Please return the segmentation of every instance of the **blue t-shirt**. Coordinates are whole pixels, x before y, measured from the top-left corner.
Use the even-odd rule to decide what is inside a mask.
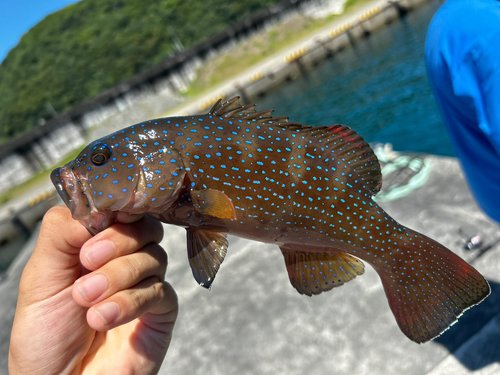
[[[428,75],[446,127],[466,175],[468,183],[479,205],[489,216],[500,223],[500,0],[448,0],[438,11],[434,17],[429,28],[426,45],[426,59]]]

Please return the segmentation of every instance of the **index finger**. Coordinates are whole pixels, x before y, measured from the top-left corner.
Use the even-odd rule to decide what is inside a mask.
[[[73,283],[81,275],[81,266],[79,260],[80,248],[91,236],[85,228],[77,221],[72,219],[70,210],[64,206],[57,206],[52,208],[45,214],[35,248],[23,272],[19,288],[19,298],[21,304],[30,304],[56,294]],[[28,289],[30,293],[22,293]]]
[[[116,223],[87,241],[82,247],[80,255],[80,260],[86,269],[93,270],[97,269],[112,259],[138,251],[146,245],[152,243],[159,243],[163,237],[163,227],[160,222],[147,216],[144,216],[134,223]],[[131,217],[132,220],[138,217]]]
[[[120,223],[132,223],[138,221],[143,217],[144,217],[144,214],[131,214],[123,212],[118,212],[117,216],[116,217],[116,221]]]

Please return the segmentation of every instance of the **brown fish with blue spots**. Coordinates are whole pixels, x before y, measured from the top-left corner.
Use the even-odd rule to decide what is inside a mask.
[[[223,104],[219,100],[207,115],[162,118],[134,125],[91,143],[70,163],[52,172],[51,179],[75,218],[95,234],[111,225],[119,211],[138,214],[144,213],[164,222],[186,227],[188,258],[195,278],[200,285],[209,288],[225,256],[228,245],[227,234],[278,245],[283,254],[290,281],[299,293],[311,296],[341,285],[364,272],[363,261],[369,263],[379,274],[391,309],[401,329],[411,340],[421,343],[440,335],[467,309],[482,301],[490,292],[488,283],[476,270],[455,254],[433,240],[399,224],[371,199],[380,190],[382,177],[377,159],[367,143],[355,132],[346,126],[310,127],[288,122],[286,118],[271,118],[271,111],[255,112],[253,105],[243,107],[236,97]]]

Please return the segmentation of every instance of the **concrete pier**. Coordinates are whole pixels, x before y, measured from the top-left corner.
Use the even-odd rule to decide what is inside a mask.
[[[180,313],[170,350],[160,371],[161,375],[206,374],[322,374],[419,375],[466,374],[485,375],[500,374],[500,228],[479,210],[469,192],[456,158],[409,155],[420,159],[428,166],[423,184],[410,189],[399,199],[380,203],[396,220],[437,240],[475,266],[490,282],[492,293],[482,304],[471,309],[446,333],[432,342],[420,345],[411,342],[400,332],[387,304],[380,280],[371,267],[367,266],[365,274],[341,287],[311,298],[299,295],[290,285],[282,257],[277,247],[231,237],[227,256],[210,291],[200,288],[194,280],[187,261],[184,229],[166,225],[163,245],[169,255],[168,281],[172,283],[179,296]],[[7,279],[0,283],[0,374],[7,374],[7,353],[20,273],[34,246],[35,235],[9,270]],[[483,240],[475,250],[466,250],[467,241],[478,233]],[[387,176],[387,190],[399,183]],[[398,175],[420,174],[413,170]]]

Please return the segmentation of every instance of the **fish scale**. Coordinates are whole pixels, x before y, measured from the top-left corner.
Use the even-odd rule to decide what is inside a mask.
[[[53,171],[51,178],[73,215],[94,234],[112,225],[117,212],[145,213],[164,222],[182,226],[187,230],[188,259],[196,281],[207,289],[211,286],[228,249],[227,233],[257,241],[275,244],[281,248],[291,283],[299,293],[311,296],[340,286],[365,272],[363,261],[370,264],[380,276],[391,309],[402,332],[416,342],[425,342],[441,334],[467,309],[483,300],[489,293],[488,283],[474,268],[437,242],[398,223],[373,201],[372,197],[381,189],[381,175],[378,161],[369,146],[354,130],[342,125],[311,127],[289,122],[284,117],[272,118],[271,111],[255,112],[254,106],[242,107],[236,97],[223,104],[219,101],[207,115],[175,117],[147,121],[117,132],[89,144],[74,161]]]
[[[194,151],[183,155],[193,178],[194,186],[209,187],[224,192],[232,190],[235,209],[245,212],[248,217],[258,218],[260,223],[254,229],[277,230],[286,229],[307,234],[310,229],[317,230],[323,220],[323,215],[331,216],[326,210],[334,209],[336,204],[341,217],[343,209],[350,210],[344,198],[339,194],[343,193],[347,199],[351,199],[344,188],[324,186],[331,181],[339,181],[348,188],[352,188],[351,184],[340,180],[335,174],[352,179],[353,173],[346,174],[342,169],[346,170],[351,161],[346,162],[332,158],[322,158],[322,154],[330,148],[329,141],[335,146],[333,130],[341,127],[331,127],[332,139],[313,127],[307,135],[296,133],[284,135],[287,131],[279,128],[255,126],[252,133],[249,127],[253,124],[249,121],[239,120],[234,128],[231,120],[227,127],[217,126],[216,137],[205,136],[206,143],[194,139]],[[352,205],[362,210],[361,205],[372,204],[371,196],[367,188],[363,200]],[[315,133],[322,137],[318,140],[326,145],[312,146]],[[372,167],[373,161],[361,164],[360,169]],[[192,116],[190,123],[196,127],[196,119]],[[209,121],[215,123],[214,116],[209,116]],[[210,149],[198,152],[197,147]],[[203,128],[210,131],[211,127],[207,126]],[[360,159],[367,153],[360,153]],[[248,225],[244,220],[239,224]],[[343,154],[341,148],[336,153]],[[176,140],[184,143],[189,140]],[[249,232],[247,227],[243,236]],[[348,151],[348,156],[355,151]],[[328,234],[327,230],[319,232]],[[339,134],[339,142],[343,139]],[[353,183],[359,182],[353,178]]]

